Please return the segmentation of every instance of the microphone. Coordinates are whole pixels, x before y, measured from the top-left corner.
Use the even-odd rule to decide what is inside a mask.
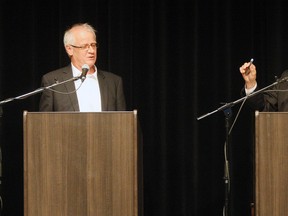
[[[246,68],[245,75],[249,75],[250,73],[250,67],[254,60],[253,58],[252,58],[249,63],[248,67]]]
[[[85,63],[82,67],[82,73],[80,79],[81,77],[81,79],[83,83],[86,78],[86,75],[89,70],[89,66],[86,64]]]

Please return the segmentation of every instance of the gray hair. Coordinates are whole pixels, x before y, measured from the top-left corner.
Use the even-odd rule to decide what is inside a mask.
[[[76,24],[75,24],[70,27],[65,31],[63,40],[64,44],[64,46],[65,46],[69,44],[73,44],[75,43],[75,39],[72,31],[71,30],[76,27],[82,27],[84,28],[88,31],[92,32],[95,36],[96,39],[96,32],[97,32],[94,28],[94,27],[87,23],[78,23]]]

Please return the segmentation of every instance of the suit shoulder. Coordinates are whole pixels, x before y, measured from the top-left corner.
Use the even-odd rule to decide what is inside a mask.
[[[69,65],[67,66],[53,70],[49,72],[48,72],[42,76],[48,77],[46,76],[50,77],[48,76],[53,76],[61,74],[64,72],[65,73],[66,71],[66,73],[70,70],[71,72],[71,66]]]
[[[111,72],[103,70],[99,70],[98,68],[98,71],[99,75],[103,77],[104,78],[118,79],[122,79],[121,76]]]
[[[288,69],[286,69],[281,75],[281,77],[287,77],[288,75]]]

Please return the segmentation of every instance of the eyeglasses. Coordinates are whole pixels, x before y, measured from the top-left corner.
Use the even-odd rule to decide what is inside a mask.
[[[89,44],[85,44],[80,46],[77,46],[70,44],[72,47],[81,49],[86,51],[89,50],[90,46],[91,47],[94,49],[98,48],[98,43],[93,43]]]

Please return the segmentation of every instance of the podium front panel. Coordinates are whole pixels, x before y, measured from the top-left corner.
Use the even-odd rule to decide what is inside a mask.
[[[138,201],[140,195],[138,178],[139,168],[137,134],[137,114],[134,110],[130,112],[101,112],[97,113],[59,112],[44,113],[38,112],[24,112],[24,210],[25,216],[69,216],[73,215],[82,216],[137,216],[141,214]]]
[[[256,112],[256,132],[255,155],[255,208],[256,216],[273,216],[288,215],[288,113],[284,112]]]

